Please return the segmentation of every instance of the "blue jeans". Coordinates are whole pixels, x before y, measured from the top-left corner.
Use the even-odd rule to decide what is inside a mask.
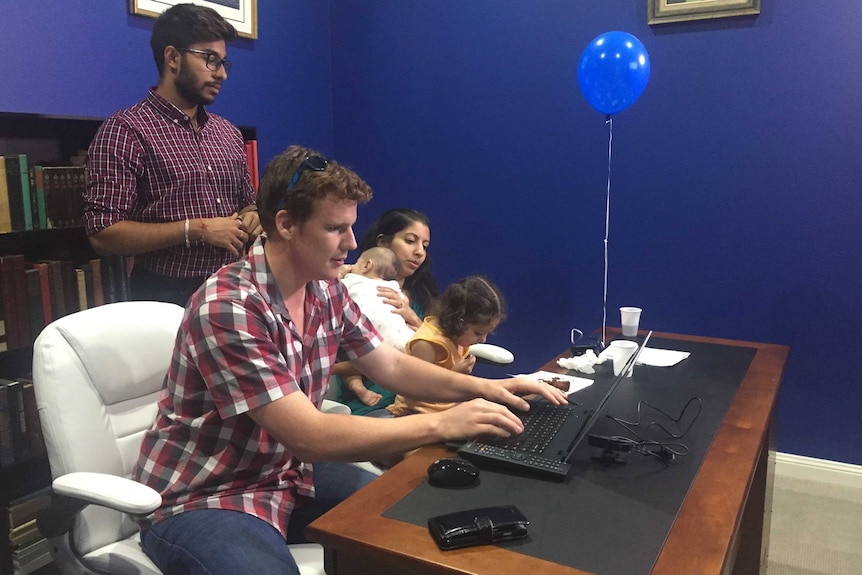
[[[231,575],[242,573],[300,575],[289,549],[279,531],[261,519],[241,512],[217,509],[206,509],[181,513],[154,524],[141,535],[142,546],[145,552],[164,573],[172,575]],[[315,463],[314,468],[315,500],[302,499],[302,505],[295,508],[289,520],[287,543],[305,543],[304,530],[307,525],[359,489],[372,481],[376,476],[353,465],[341,463]]]

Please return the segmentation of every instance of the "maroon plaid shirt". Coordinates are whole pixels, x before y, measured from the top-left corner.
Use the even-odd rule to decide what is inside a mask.
[[[295,392],[305,393],[316,406],[321,406],[337,352],[340,360],[360,357],[382,343],[375,330],[349,297],[341,281],[309,282],[305,294],[306,332],[298,334],[265,262],[262,238],[257,240],[247,258],[219,270],[192,297],[182,324],[153,427],[145,435],[134,477],[162,493],[163,506],[143,524],[195,509],[216,508],[240,511],[259,517],[286,534],[287,523],[298,496],[313,497],[312,466],[299,461],[248,416],[247,411]]]
[[[199,108],[200,131],[192,129],[190,118],[151,89],[146,99],[128,109],[117,112],[103,123],[89,147],[86,163],[85,223],[87,234],[91,235],[119,221],[128,220],[149,223],[173,222],[194,219],[228,216],[255,202],[255,194],[250,182],[243,139],[237,128],[223,118]],[[207,276],[222,266],[238,259],[225,249],[214,247],[198,239],[188,248],[182,244],[158,251],[135,256],[135,264],[158,274],[174,277]]]

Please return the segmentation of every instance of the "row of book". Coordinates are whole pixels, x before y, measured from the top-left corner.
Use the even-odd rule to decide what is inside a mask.
[[[51,166],[31,165],[28,161],[26,154],[0,156],[0,233],[79,226],[83,224],[85,179],[83,166]]]
[[[26,154],[0,156],[0,233],[79,226],[83,225],[84,195],[86,183],[83,165],[45,166],[29,163]],[[250,178],[256,192],[258,188],[259,172],[257,140],[245,140],[245,149]]]
[[[44,327],[54,320],[74,312],[107,303],[131,300],[129,277],[132,259],[125,256],[107,256],[77,263],[64,260],[51,260],[27,261],[22,254],[0,256],[0,352],[10,349],[30,347]]]
[[[33,383],[30,376],[13,379],[0,378],[0,468],[5,467],[34,458],[44,457],[46,453],[41,424],[39,419]]]
[[[4,528],[11,552],[11,566],[7,566],[7,570],[16,575],[28,575],[47,565],[52,561],[49,542],[40,532],[36,523],[36,515],[50,503],[50,488],[44,488],[35,492],[10,502],[6,506],[3,516]]]

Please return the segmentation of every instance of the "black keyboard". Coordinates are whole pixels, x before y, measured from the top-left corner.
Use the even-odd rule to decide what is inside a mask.
[[[542,453],[570,415],[572,410],[548,403],[534,403],[529,412],[517,412],[524,426],[524,431],[518,435],[507,437],[499,437],[493,436],[482,439],[483,443],[504,449],[535,453]]]
[[[495,468],[533,476],[563,481],[571,467],[565,460],[566,451],[577,430],[573,425],[579,417],[571,406],[560,406],[540,401],[530,402],[531,407],[528,412],[515,412],[524,424],[524,433],[506,438],[494,437],[482,437],[466,443],[458,450],[458,454],[482,467]],[[565,427],[567,438],[560,438],[559,431]]]

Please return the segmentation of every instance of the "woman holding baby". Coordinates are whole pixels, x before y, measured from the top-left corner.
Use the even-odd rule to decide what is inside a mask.
[[[390,248],[396,255],[401,266],[397,279],[401,287],[401,293],[389,287],[378,287],[378,293],[383,300],[393,307],[393,312],[401,315],[408,324],[415,329],[421,326],[424,317],[432,313],[439,290],[431,272],[428,251],[430,240],[430,223],[426,215],[414,209],[399,208],[386,211],[370,227],[359,243],[359,254],[370,247],[379,246]],[[361,399],[343,385],[340,377],[336,377],[332,383],[338,387],[338,400],[348,405],[354,414],[387,417],[392,415],[385,408],[395,400],[396,395],[363,377],[363,382],[369,393],[365,393]],[[349,364],[336,364],[334,371],[336,376],[349,375],[351,369]],[[342,269],[342,276],[351,271],[351,266],[347,265]]]

